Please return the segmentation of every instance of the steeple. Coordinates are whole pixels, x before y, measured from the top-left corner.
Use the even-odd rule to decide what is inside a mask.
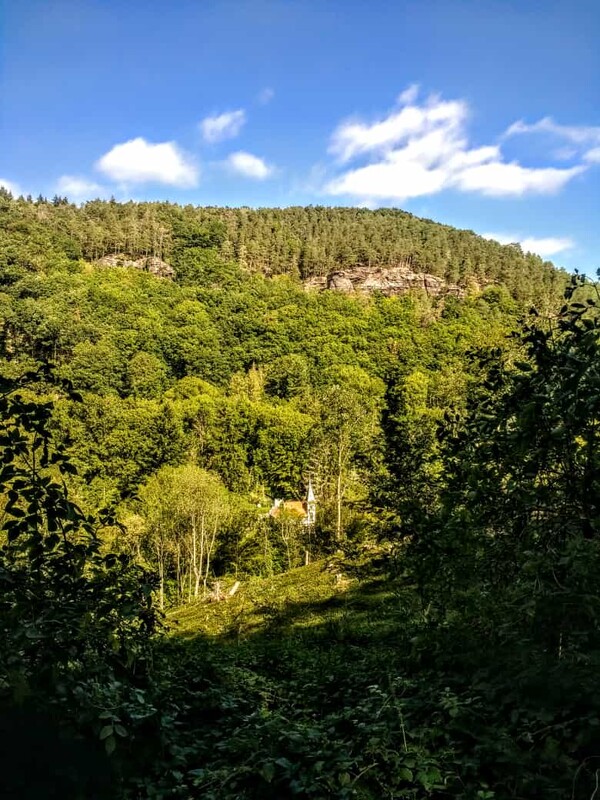
[[[316,499],[310,478],[309,480],[306,503],[306,516],[304,524],[308,526],[314,526],[316,522]]]

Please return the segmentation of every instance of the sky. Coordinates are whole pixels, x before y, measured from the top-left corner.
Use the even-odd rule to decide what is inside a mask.
[[[262,206],[318,205],[394,207],[505,242],[516,242],[568,269],[594,274],[600,263],[600,8],[598,0],[137,0],[0,0],[0,183],[15,193],[68,196],[74,203],[111,195],[120,200],[166,200],[193,205]]]

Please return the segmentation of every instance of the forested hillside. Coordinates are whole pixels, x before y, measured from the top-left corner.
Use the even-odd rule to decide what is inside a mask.
[[[60,439],[68,442],[79,473],[72,487],[86,510],[112,504],[127,523],[126,545],[163,575],[161,598],[197,598],[217,571],[273,572],[316,556],[353,531],[355,536],[371,535],[382,525],[374,510],[388,490],[384,449],[384,420],[392,411],[405,417],[404,432],[414,453],[410,481],[422,470],[435,470],[435,425],[448,409],[461,409],[479,369],[470,351],[497,345],[514,325],[521,306],[504,284],[471,291],[465,299],[428,297],[424,292],[388,297],[306,291],[298,278],[298,262],[281,263],[276,270],[292,273],[266,276],[283,250],[274,241],[322,242],[324,251],[348,260],[356,226],[358,240],[371,241],[369,258],[399,258],[418,258],[412,240],[420,229],[431,253],[454,238],[481,255],[499,253],[507,272],[526,262],[539,270],[539,301],[548,304],[562,274],[531,256],[397,212],[377,214],[352,210],[303,209],[264,211],[197,209],[155,204],[90,203],[80,209],[61,201],[32,203],[3,197],[3,290],[0,296],[0,340],[5,371],[14,376],[47,361],[84,396],[81,404],[58,399],[54,421]],[[303,500],[311,477],[318,496],[318,530],[307,530],[292,520],[265,521],[265,515],[276,498]],[[158,278],[138,268],[99,265],[94,260],[113,252],[167,259],[176,269],[176,280]],[[188,527],[198,513],[205,522],[201,556],[197,554]],[[250,270],[243,252],[259,242],[265,255],[260,269]],[[206,505],[184,507],[181,497],[211,496]],[[165,534],[164,519],[169,518],[171,533]],[[451,258],[464,259],[460,249]]]
[[[356,266],[391,267],[401,265],[445,279],[450,284],[478,288],[491,284],[503,284],[515,298],[531,302],[563,290],[565,275],[534,254],[524,254],[518,244],[505,246],[473,234],[392,209],[375,210],[321,207],[273,209],[179,207],[169,203],[124,203],[93,201],[79,208],[63,198],[11,201],[5,192],[2,201],[2,238],[0,242],[0,264],[10,273],[54,262],[84,260],[95,261],[108,254],[119,253],[129,257],[154,256],[175,267],[180,282],[194,282],[206,269],[206,247],[228,262],[235,261],[240,267],[267,275],[284,274],[296,279],[305,279]]]
[[[600,773],[599,624],[599,324],[596,289],[529,254],[399,212],[317,208],[273,210],[183,208],[168,204],[32,202],[3,194],[0,198],[0,483],[3,494],[0,560],[0,705],[7,747],[1,752],[0,777],[5,796],[69,798],[264,800],[268,798],[435,800],[590,800],[597,792]],[[402,264],[461,284],[465,294],[433,297],[421,290],[396,296],[309,290],[300,279],[357,266]],[[151,275],[149,257],[174,268],[174,277]],[[315,498],[316,519],[302,515],[309,487]]]

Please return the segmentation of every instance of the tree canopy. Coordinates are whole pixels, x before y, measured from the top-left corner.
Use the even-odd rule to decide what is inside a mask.
[[[34,201],[0,193],[0,503],[0,704],[12,747],[0,753],[0,779],[8,797],[41,797],[51,784],[62,800],[104,795],[127,800],[203,797],[211,800],[306,798],[509,800],[529,798],[589,800],[598,794],[600,709],[597,689],[600,551],[598,543],[600,348],[597,287],[576,276],[572,280],[535,256],[394,210],[184,208],[165,203]],[[302,279],[356,267],[400,265],[462,284],[464,292],[433,297],[419,291],[393,296],[312,290]],[[316,496],[316,520],[303,506],[309,482]],[[23,754],[36,752],[42,760],[26,773]]]

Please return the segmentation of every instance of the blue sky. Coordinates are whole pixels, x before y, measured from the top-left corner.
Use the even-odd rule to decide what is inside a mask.
[[[97,195],[215,205],[336,205],[391,206],[507,241],[516,241],[562,265],[593,273],[600,264],[600,227],[597,220],[600,195],[600,4],[595,0],[415,0],[175,0],[0,0],[1,48],[0,79],[1,115],[0,182],[25,193],[65,194],[78,203]]]

